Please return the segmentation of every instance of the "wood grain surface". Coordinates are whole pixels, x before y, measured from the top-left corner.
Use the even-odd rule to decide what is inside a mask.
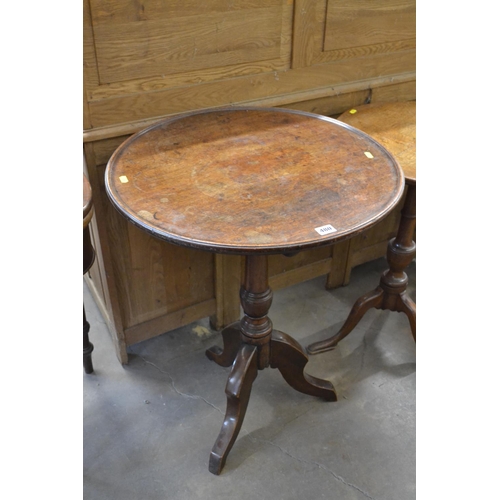
[[[408,184],[416,184],[416,101],[370,104],[356,106],[340,115],[338,119],[369,134],[391,152],[397,159],[404,172]]]
[[[328,0],[324,47],[324,51],[343,49],[364,46],[368,46],[411,39],[416,39],[416,0]]]
[[[229,108],[189,114],[179,118],[164,121],[131,137],[118,148],[109,161],[106,171],[106,189],[113,204],[130,221],[157,237],[178,244],[222,253],[284,253],[327,244],[350,237],[371,226],[390,212],[402,195],[404,184],[403,172],[391,154],[369,136],[336,120],[312,114],[275,108]],[[318,233],[316,229],[330,224],[336,231],[326,235]]]
[[[83,0],[84,68],[84,130],[110,137],[130,132],[123,128],[140,126],[134,132],[151,124],[136,124],[148,120],[159,120],[176,114],[231,105],[248,106],[277,106],[325,97],[334,98],[340,94],[360,90],[366,91],[399,82],[415,82],[416,37],[415,32],[415,0],[223,0],[204,2],[192,0],[135,0]]]

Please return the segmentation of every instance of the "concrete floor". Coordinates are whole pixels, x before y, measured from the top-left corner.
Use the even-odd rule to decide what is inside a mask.
[[[244,423],[220,477],[208,472],[209,455],[222,423],[226,405],[224,389],[230,368],[222,368],[205,358],[205,350],[215,344],[222,345],[220,335],[209,328],[208,318],[131,347],[129,364],[123,367],[116,358],[109,333],[84,283],[84,298],[94,351],[93,355],[94,373],[83,377],[84,500],[125,500],[266,499],[407,500],[416,497],[415,391],[416,387],[415,346],[406,315],[387,311],[369,310],[357,327],[335,350],[310,357],[305,372],[333,382],[339,398],[338,402],[328,402],[299,393],[288,386],[277,370],[267,369],[260,372],[254,384]],[[387,266],[384,258],[353,268],[350,285],[331,291],[324,290],[324,276],[275,292],[270,314],[275,328],[290,334],[303,345],[331,336],[339,329],[357,298],[377,286],[381,273]],[[409,269],[409,295],[415,300],[415,266],[414,262]]]

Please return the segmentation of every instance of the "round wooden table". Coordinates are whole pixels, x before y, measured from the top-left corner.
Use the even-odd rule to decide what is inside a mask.
[[[357,299],[343,325],[334,336],[307,346],[307,351],[312,355],[332,349],[353,330],[367,311],[372,308],[405,313],[409,319],[412,336],[416,341],[416,305],[406,292],[408,280],[405,270],[416,255],[416,246],[413,239],[416,223],[416,101],[400,102],[362,105],[345,112],[338,119],[369,134],[395,155],[404,172],[407,190],[397,234],[388,244],[387,257],[389,268],[382,276],[378,287]]]
[[[274,329],[268,314],[272,300],[272,292],[268,283],[267,255],[279,253],[291,255],[304,249],[326,245],[351,237],[370,227],[390,212],[403,194],[404,176],[397,162],[389,152],[366,134],[336,120],[308,113],[275,108],[239,108],[233,107],[192,113],[160,122],[131,137],[120,146],[109,160],[105,177],[106,190],[115,208],[131,222],[156,237],[171,243],[213,252],[245,255],[245,275],[240,294],[244,314],[240,322],[229,326],[222,331],[224,348],[214,347],[206,351],[207,357],[222,366],[232,366],[226,388],[227,408],[221,430],[210,455],[209,471],[219,475],[243,422],[253,382],[259,371],[269,367],[278,369],[288,384],[300,392],[330,400],[336,400],[336,393],[331,383],[303,373],[308,357],[301,345],[287,334]]]

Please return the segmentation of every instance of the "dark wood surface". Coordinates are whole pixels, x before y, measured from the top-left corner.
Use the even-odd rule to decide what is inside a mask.
[[[404,313],[408,317],[412,335],[416,342],[416,304],[407,293],[408,277],[405,270],[416,255],[416,245],[413,240],[416,224],[416,101],[401,103],[368,104],[354,108],[342,114],[339,118],[368,133],[393,152],[404,170],[407,190],[396,237],[390,240],[387,249],[387,260],[390,268],[384,272],[377,287],[356,300],[345,322],[335,335],[307,346],[307,353],[316,354],[334,349],[357,325],[366,312],[372,308]]]
[[[106,188],[112,203],[128,220],[159,238],[178,244],[212,251],[245,254],[245,277],[239,294],[244,315],[238,325],[231,325],[222,332],[224,348],[216,347],[207,350],[206,356],[222,366],[232,366],[226,387],[227,407],[221,430],[210,455],[209,471],[220,474],[244,420],[253,383],[260,369],[277,368],[287,383],[298,391],[332,401],[338,399],[331,383],[303,373],[309,358],[302,346],[287,334],[274,329],[268,314],[273,296],[268,279],[268,253],[290,253],[350,237],[369,227],[388,214],[402,196],[404,184],[403,172],[390,153],[367,135],[338,121],[311,114],[280,109],[233,108],[192,114],[160,123],[130,138],[112,156],[106,169]],[[336,231],[322,235],[316,228],[332,225]]]
[[[113,203],[130,221],[156,236],[174,243],[218,252],[239,253],[287,253],[348,238],[373,225],[390,212],[402,194],[404,179],[401,169],[390,153],[368,136],[336,120],[297,111],[255,108],[243,109],[231,108],[209,112],[195,113],[161,122],[130,138],[119,147],[109,161],[106,173],[106,188]],[[320,235],[315,229],[330,224],[337,230],[332,234]]]

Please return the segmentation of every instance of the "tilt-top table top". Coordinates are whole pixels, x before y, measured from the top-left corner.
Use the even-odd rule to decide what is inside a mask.
[[[175,244],[221,253],[252,254],[292,253],[307,248],[330,244],[353,236],[371,226],[388,214],[400,199],[404,188],[404,174],[394,157],[381,145],[365,133],[337,120],[309,113],[278,108],[239,108],[235,107],[191,113],[162,121],[129,138],[115,152],[108,163],[106,174],[106,189],[113,204],[128,220],[155,236]]]

